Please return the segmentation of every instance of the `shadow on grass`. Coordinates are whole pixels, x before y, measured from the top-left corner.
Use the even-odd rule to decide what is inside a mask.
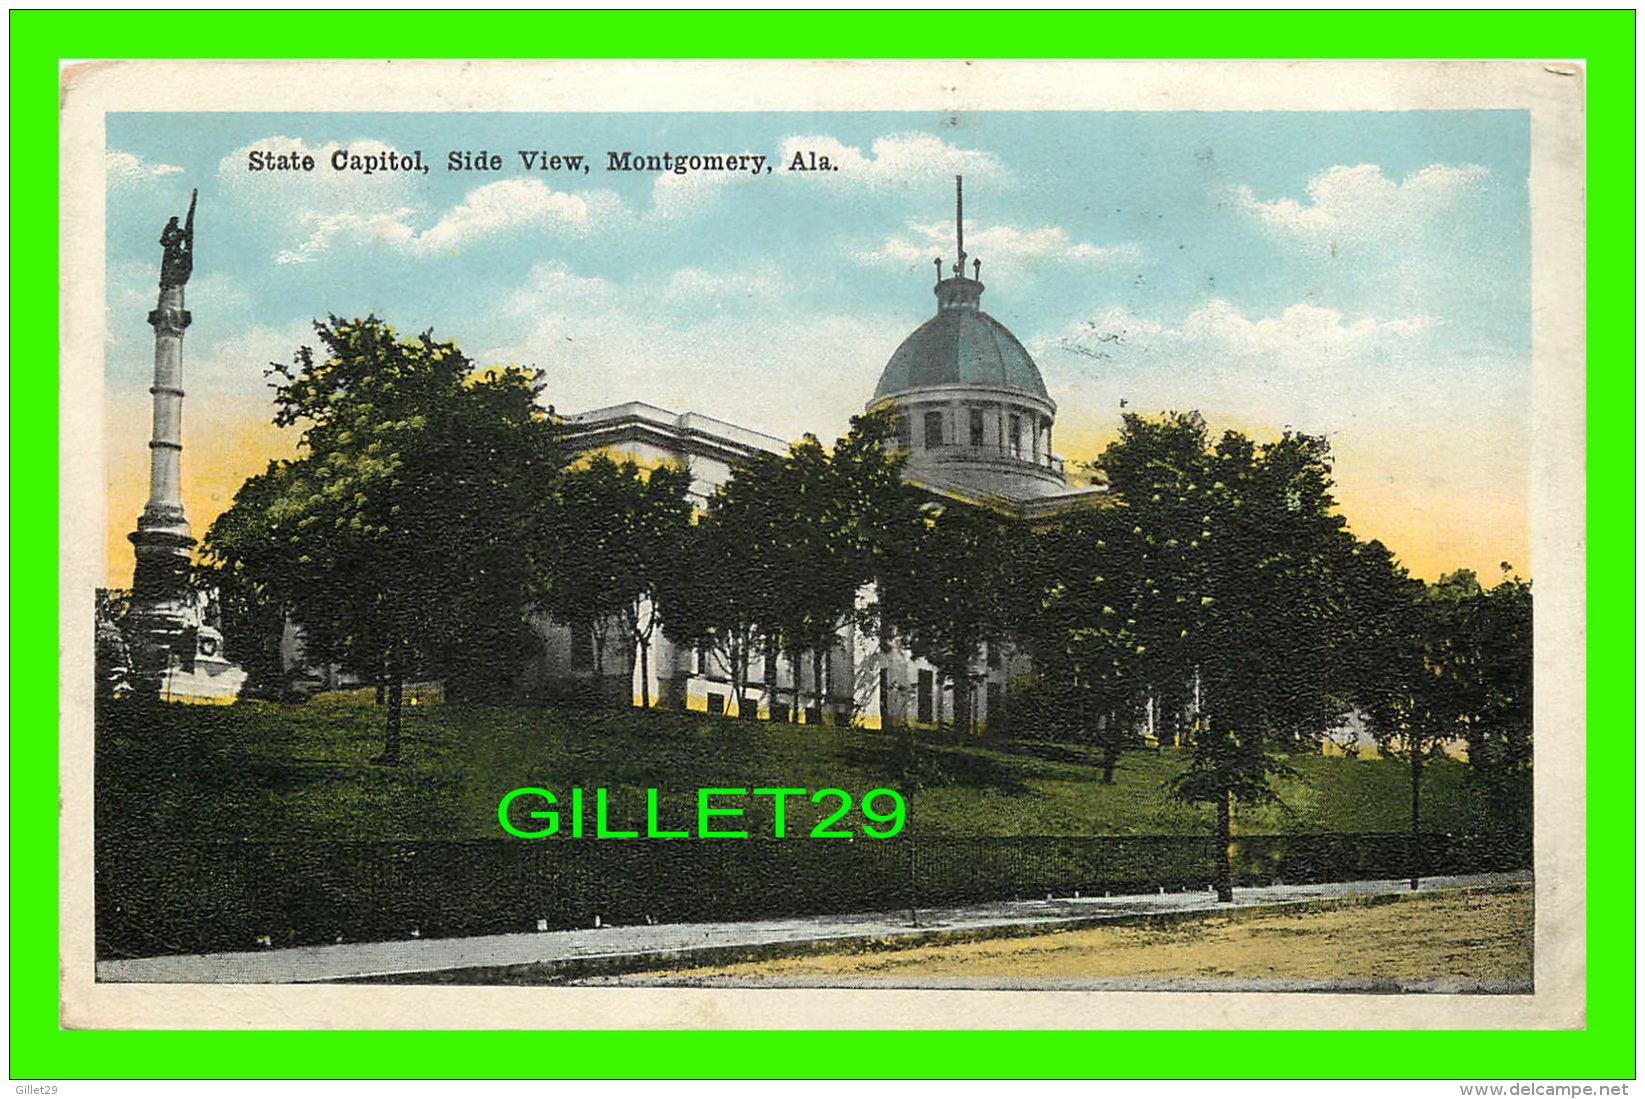
[[[912,789],[958,786],[987,790],[1008,795],[1025,795],[1031,793],[1023,770],[990,756],[923,741],[916,742],[911,751],[906,743],[893,741],[888,743],[848,745],[841,753],[842,761],[861,773],[905,776],[905,782]]]

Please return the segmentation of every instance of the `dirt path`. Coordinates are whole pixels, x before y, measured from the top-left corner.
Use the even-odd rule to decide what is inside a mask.
[[[1229,917],[1214,915],[1163,926],[1115,926],[1053,932],[1027,937],[909,948],[888,944],[853,953],[832,953],[723,966],[629,974],[623,984],[684,977],[719,979],[833,977],[924,978],[1148,977],[1284,979],[1463,979],[1529,981],[1532,975],[1533,899],[1528,888],[1457,891],[1305,911]]]

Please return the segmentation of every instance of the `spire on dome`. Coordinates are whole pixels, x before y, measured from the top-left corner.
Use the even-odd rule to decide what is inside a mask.
[[[968,256],[964,244],[963,176],[956,175],[956,233],[957,255],[949,278],[943,278],[943,260],[939,257],[933,260],[938,274],[935,290],[939,303],[939,311],[954,308],[977,309],[983,286],[980,281],[980,260],[972,259],[972,277],[967,277],[965,271]]]

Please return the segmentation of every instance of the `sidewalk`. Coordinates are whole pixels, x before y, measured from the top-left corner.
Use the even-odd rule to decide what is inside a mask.
[[[852,940],[898,939],[913,942],[959,941],[1091,925],[1113,920],[1170,920],[1213,911],[1256,911],[1408,892],[1403,880],[1238,888],[1232,905],[1218,905],[1212,893],[1167,893],[1109,897],[1053,898],[919,910],[919,927],[911,925],[908,911],[833,915],[732,922],[624,926],[441,939],[342,944],[205,955],[182,955],[97,962],[98,981],[149,983],[290,983],[373,980],[429,981],[487,983],[494,977],[533,975],[545,980],[613,973],[680,963],[743,960],[848,944]],[[1529,883],[1529,872],[1432,878],[1422,881],[1423,891]]]

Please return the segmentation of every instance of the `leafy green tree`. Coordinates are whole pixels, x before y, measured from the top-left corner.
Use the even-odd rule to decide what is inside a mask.
[[[829,450],[807,435],[783,455],[757,454],[737,464],[730,479],[715,492],[689,540],[687,562],[664,597],[665,631],[677,640],[708,647],[727,670],[739,707],[746,687],[747,666],[755,652],[772,646],[785,653],[796,674],[795,717],[801,704],[799,672],[804,654],[810,654],[818,707],[825,713],[822,665],[843,624],[858,616],[859,592],[883,570],[890,533],[920,520],[914,494],[900,482],[901,458],[884,447],[892,426],[887,414],[854,417],[850,432]]]
[[[1346,696],[1333,676],[1333,631],[1340,631],[1344,604],[1337,590],[1337,563],[1353,545],[1330,496],[1329,450],[1324,440],[1291,432],[1261,447],[1237,432],[1227,432],[1211,447],[1204,422],[1197,414],[1172,414],[1153,420],[1132,413],[1098,462],[1130,522],[1138,573],[1133,592],[1136,668],[1149,682],[1185,693],[1189,683],[1199,703],[1190,766],[1170,786],[1177,797],[1214,806],[1222,855],[1216,872],[1219,900],[1232,899],[1231,847],[1234,804],[1272,799],[1272,779],[1290,770],[1272,750],[1313,742],[1338,718]]]
[[[1363,547],[1354,593],[1359,632],[1354,648],[1360,659],[1358,698],[1382,753],[1407,763],[1410,786],[1410,888],[1418,888],[1421,864],[1421,796],[1424,771],[1453,741],[1465,742],[1477,795],[1476,809],[1490,828],[1509,830],[1529,826],[1528,784],[1530,765],[1531,612],[1529,583],[1509,575],[1494,589],[1483,589],[1472,570],[1459,570],[1428,586],[1409,578],[1378,543]]]
[[[1470,569],[1443,575],[1429,590],[1429,598],[1440,608],[1447,648],[1444,674],[1455,701],[1457,733],[1466,743],[1469,762],[1478,770],[1524,768],[1530,763],[1532,652],[1532,612],[1530,583],[1518,577],[1505,562],[1502,579],[1495,588],[1486,589]]]
[[[1037,727],[1044,729],[1070,728],[1077,739],[1094,743],[1102,752],[1104,782],[1112,785],[1122,750],[1134,739],[1126,713],[1147,685],[1138,650],[1144,647],[1135,615],[1148,590],[1139,582],[1141,555],[1131,533],[1130,520],[1123,507],[1111,506],[1075,514],[1033,536],[1029,571],[1034,585],[1029,612],[1019,636],[1033,657],[1036,677],[1028,695],[1020,701]]]
[[[924,519],[886,530],[883,565],[877,569],[881,621],[904,640],[913,654],[934,664],[940,677],[954,685],[954,727],[968,732],[972,725],[971,671],[985,644],[1010,640],[1032,604],[1032,585],[1027,582],[1026,545],[1014,521],[985,507],[952,502],[924,504]]]
[[[1534,660],[1532,586],[1504,563],[1502,581],[1482,593],[1473,623],[1481,706],[1468,725],[1469,762],[1478,794],[1475,802],[1483,811],[1483,826],[1493,831],[1529,833],[1532,825],[1533,723],[1533,668]]]
[[[1454,696],[1449,693],[1442,669],[1445,648],[1443,622],[1438,605],[1378,541],[1359,546],[1344,571],[1354,619],[1354,634],[1348,673],[1354,684],[1354,696],[1382,753],[1406,763],[1410,795],[1408,860],[1411,889],[1418,889],[1421,873],[1421,798],[1424,770],[1443,751],[1443,743],[1454,733]]]
[[[740,464],[733,476],[710,496],[706,510],[683,538],[679,564],[659,590],[663,629],[672,640],[711,653],[725,670],[733,688],[731,706],[740,715],[744,704],[749,664],[773,615],[779,549],[778,534],[769,517],[771,482],[781,471],[781,457],[761,453]]]
[[[803,654],[811,653],[813,688],[819,715],[825,711],[823,664],[829,649],[836,643],[841,622],[851,613],[861,577],[850,528],[851,518],[829,454],[815,436],[807,435],[791,447],[785,459],[769,464],[760,493],[766,502],[760,509],[770,530],[762,537],[773,555],[768,601],[761,616],[762,631],[768,642],[786,654],[796,679],[789,720],[797,720],[802,704],[800,668]]]
[[[764,488],[768,504],[763,510],[773,528],[767,539],[775,556],[764,631],[787,655],[796,672],[795,709],[800,707],[798,680],[801,653],[810,653],[818,713],[825,713],[823,662],[845,623],[854,620],[872,629],[873,607],[859,609],[859,595],[877,576],[888,532],[913,526],[919,519],[915,494],[901,482],[902,456],[885,447],[894,429],[891,415],[882,412],[853,418],[849,432],[827,451],[809,434],[793,447],[778,467],[769,471]]]
[[[479,370],[452,343],[436,342],[430,333],[404,340],[378,318],[331,319],[315,325],[321,352],[302,347],[291,364],[276,364],[276,425],[301,429],[298,459],[277,463],[247,484],[206,536],[206,561],[300,622],[311,659],[337,662],[387,686],[384,763],[399,763],[404,683],[412,676],[437,672],[454,698],[512,689],[530,637],[524,609],[539,596],[547,562],[539,559],[566,453],[557,430],[539,406],[536,376],[514,367]]]
[[[288,610],[273,593],[284,588],[278,578],[294,569],[291,547],[269,540],[268,511],[290,489],[290,465],[272,461],[263,474],[249,478],[238,491],[231,507],[220,516],[207,536],[205,559],[196,565],[196,586],[218,590],[226,655],[248,673],[240,694],[245,697],[283,697],[287,689],[281,646]],[[232,560],[213,553],[217,546],[233,546],[237,550]]]
[[[562,479],[559,520],[552,527],[553,556],[545,605],[565,622],[593,627],[597,668],[603,668],[605,625],[610,619],[619,622],[626,645],[628,682],[633,681],[636,662],[639,666],[642,707],[650,708],[649,652],[660,619],[658,591],[669,586],[672,573],[680,567],[692,516],[689,471],[671,463],[644,472],[632,459],[619,463],[606,455],[597,455]]]

